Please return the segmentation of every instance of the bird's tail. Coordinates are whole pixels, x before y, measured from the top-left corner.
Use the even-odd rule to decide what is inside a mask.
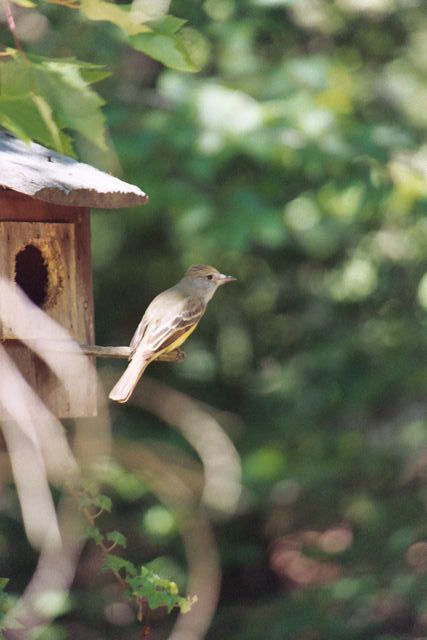
[[[127,402],[140,378],[148,365],[152,361],[152,357],[148,357],[147,354],[139,353],[136,351],[123,374],[111,391],[108,397],[112,400],[121,403]]]

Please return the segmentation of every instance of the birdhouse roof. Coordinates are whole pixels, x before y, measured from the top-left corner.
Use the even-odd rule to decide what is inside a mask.
[[[139,187],[127,183],[89,165],[77,161],[67,156],[55,152],[35,143],[27,144],[6,132],[0,132],[0,186],[10,189],[46,202],[68,206],[103,208],[118,208],[145,204],[149,198]]]

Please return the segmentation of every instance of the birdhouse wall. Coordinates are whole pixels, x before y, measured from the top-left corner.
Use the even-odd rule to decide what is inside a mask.
[[[33,302],[67,330],[80,344],[94,344],[94,328],[89,209],[50,204],[9,190],[2,190],[0,194],[0,275],[19,284]],[[0,324],[0,339],[28,382],[52,411],[59,417],[72,417],[96,415],[96,380],[76,380],[71,397],[64,390],[56,377],[32,351],[16,339],[10,327]],[[5,302],[0,299],[0,319],[2,306]]]

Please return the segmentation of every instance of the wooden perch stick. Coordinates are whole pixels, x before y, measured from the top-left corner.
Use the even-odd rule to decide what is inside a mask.
[[[80,353],[101,358],[124,359],[129,359],[131,355],[131,349],[127,346],[103,346],[95,345],[79,344]],[[181,361],[185,358],[185,352],[178,348],[168,353],[164,353],[155,359],[158,361],[176,362]],[[62,341],[54,341],[48,340],[45,347],[48,351],[51,345],[51,349],[56,352],[68,352],[67,346],[63,346]],[[31,340],[26,340],[27,343],[31,343]]]
[[[111,346],[85,345],[80,345],[81,351],[86,355],[93,355],[97,357],[105,358],[124,359],[128,359],[130,355],[131,351],[129,347]]]
[[[106,346],[90,345],[80,345],[81,351],[86,355],[93,355],[97,357],[104,358],[125,359],[129,359],[131,352],[129,347]],[[170,352],[162,354],[157,360],[162,361],[176,362],[184,359],[185,355],[184,351],[180,349],[176,349]]]

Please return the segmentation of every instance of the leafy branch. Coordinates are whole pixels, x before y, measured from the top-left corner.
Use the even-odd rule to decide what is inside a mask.
[[[68,131],[77,132],[105,150],[105,119],[100,109],[105,101],[92,89],[90,85],[108,76],[108,72],[102,67],[74,59],[59,59],[45,58],[28,54],[24,57],[17,49],[9,48],[5,50],[9,57],[0,64],[0,124],[13,133],[26,141],[36,140],[63,153],[73,155],[72,141]]]
[[[88,483],[81,489],[70,488],[71,492],[77,500],[81,511],[87,522],[85,534],[88,539],[92,539],[99,548],[103,557],[102,570],[111,572],[128,597],[136,606],[138,621],[142,622],[148,609],[154,609],[165,606],[168,612],[175,608],[179,608],[182,613],[187,613],[198,598],[180,596],[177,583],[161,577],[145,566],[137,566],[128,560],[111,552],[118,547],[126,548],[127,544],[126,537],[118,531],[114,530],[104,534],[97,525],[98,519],[106,512],[111,512],[112,506],[111,498],[98,492],[97,488],[92,483]]]
[[[72,59],[43,58],[24,51],[17,35],[15,20],[9,0],[3,0],[7,23],[15,44],[15,48],[5,48],[0,54],[0,125],[26,141],[35,140],[62,153],[74,155],[71,132],[80,134],[102,150],[106,148],[105,119],[101,109],[105,102],[90,86],[110,75],[103,66]],[[186,20],[159,12],[155,14],[139,9],[134,9],[132,5],[119,5],[103,0],[48,0],[54,4],[59,4],[67,10],[78,10],[84,19],[94,22],[108,22],[115,25],[128,46],[143,53],[167,66],[181,71],[196,72],[203,66],[207,56],[207,46],[203,37],[196,31],[186,25]],[[34,8],[40,5],[32,0],[11,0],[22,8]]]

